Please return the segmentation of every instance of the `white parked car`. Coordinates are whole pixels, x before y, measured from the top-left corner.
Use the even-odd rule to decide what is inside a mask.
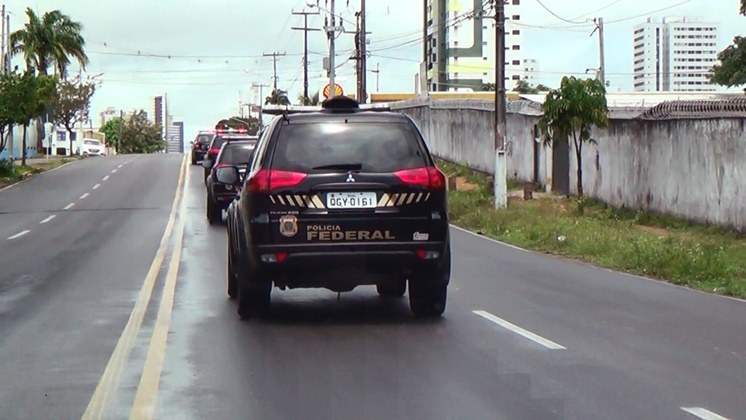
[[[104,156],[106,155],[105,146],[99,140],[93,139],[82,139],[82,145],[78,149],[78,154],[83,155]]]

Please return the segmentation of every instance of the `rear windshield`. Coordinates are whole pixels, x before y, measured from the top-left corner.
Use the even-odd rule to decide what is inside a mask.
[[[272,168],[310,173],[317,171],[326,171],[336,168],[342,170],[360,165],[359,170],[366,172],[391,172],[425,166],[427,162],[425,152],[420,146],[417,135],[410,124],[400,123],[355,122],[350,123],[334,122],[330,123],[305,123],[283,126],[280,131],[272,162]]]
[[[199,135],[196,141],[203,144],[205,143],[209,143],[211,140],[212,135]]]
[[[220,163],[223,163],[231,165],[244,164],[248,164],[250,161],[255,147],[255,143],[250,144],[230,144],[226,146],[222,152],[220,159]]]
[[[246,135],[245,136],[237,135],[219,135],[215,137],[215,138],[212,144],[212,148],[219,149],[226,141],[231,140],[255,140],[255,137],[250,136]]]
[[[102,144],[98,141],[94,140],[86,140],[85,139],[84,144],[89,145],[99,145]]]

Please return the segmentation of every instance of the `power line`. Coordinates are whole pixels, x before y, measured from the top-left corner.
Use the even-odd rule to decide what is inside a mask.
[[[567,19],[559,15],[550,9],[540,0],[536,0],[537,3],[545,10],[553,16],[562,21],[573,24],[582,24],[586,22],[580,22]]]

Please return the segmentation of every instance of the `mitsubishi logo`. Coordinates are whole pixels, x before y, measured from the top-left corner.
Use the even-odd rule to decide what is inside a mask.
[[[347,178],[346,181],[347,183],[356,182],[355,178],[353,177],[352,173],[349,173]]]

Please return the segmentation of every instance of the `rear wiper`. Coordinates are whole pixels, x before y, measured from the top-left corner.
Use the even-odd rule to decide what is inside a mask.
[[[362,170],[362,163],[349,163],[347,164],[334,164],[318,166],[311,169],[315,170]]]

